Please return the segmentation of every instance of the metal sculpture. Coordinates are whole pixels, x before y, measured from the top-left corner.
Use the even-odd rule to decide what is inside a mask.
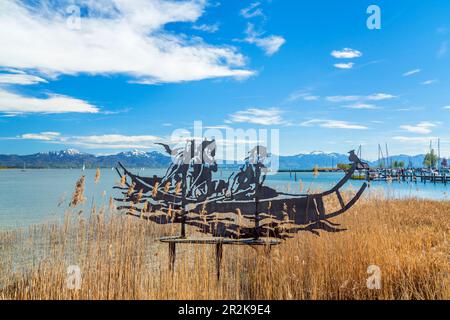
[[[340,191],[356,170],[368,166],[358,158],[354,152],[350,152],[351,167],[340,181],[330,190],[316,194],[293,194],[283,193],[264,185],[267,172],[266,163],[268,156],[266,148],[259,146],[250,151],[239,171],[231,174],[227,180],[213,180],[213,173],[218,171],[215,155],[216,144],[214,140],[197,143],[193,140],[187,142],[184,148],[172,149],[167,145],[161,144],[173,160],[163,177],[143,177],[133,174],[120,163],[116,169],[121,179],[121,186],[114,187],[121,190],[123,197],[116,200],[124,203],[118,209],[126,210],[127,214],[150,220],[159,224],[181,224],[180,236],[161,238],[162,242],[169,243],[170,268],[175,264],[175,243],[216,244],[217,277],[220,277],[220,266],[224,244],[245,245],[275,245],[301,231],[309,231],[317,234],[318,229],[332,232],[343,231],[327,219],[341,215],[356,203],[368,185],[364,183],[350,201],[345,202]],[[342,208],[327,214],[323,198],[335,194]],[[201,233],[208,234],[212,238],[186,238],[186,226],[191,226]]]

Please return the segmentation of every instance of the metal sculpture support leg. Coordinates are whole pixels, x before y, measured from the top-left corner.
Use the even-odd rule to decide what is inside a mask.
[[[186,237],[186,226],[185,222],[186,218],[185,219],[185,215],[183,212],[183,215],[181,227],[181,237],[184,238]]]
[[[223,244],[221,243],[217,243],[216,246],[216,271],[217,279],[219,282],[220,278],[221,264],[223,253]]]
[[[174,242],[169,242],[169,269],[170,271],[174,271],[175,266],[176,252],[176,243]]]

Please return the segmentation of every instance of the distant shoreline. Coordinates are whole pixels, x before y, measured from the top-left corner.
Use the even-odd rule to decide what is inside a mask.
[[[342,170],[338,168],[318,168],[316,169],[312,168],[310,169],[281,169],[277,170],[277,173],[312,173],[317,170],[317,172],[328,172],[333,173],[338,172],[342,172]],[[49,167],[29,167],[25,168],[19,167],[0,167],[0,170],[22,170],[26,171],[29,170],[65,170],[82,170],[82,167],[65,167],[51,166]],[[162,169],[166,170],[168,167],[131,167],[128,169],[137,170],[143,169],[146,170],[158,170]],[[233,165],[231,166],[227,166],[221,167],[219,166],[218,170],[235,170],[241,165]],[[113,169],[116,167],[102,166],[98,167],[86,167],[85,170],[108,169]]]
[[[31,170],[57,170],[55,169],[62,170],[80,170],[80,171],[84,168],[80,167],[62,167],[53,166],[49,167],[28,167],[24,169],[25,168],[19,167],[0,167],[0,170],[22,170],[26,171]],[[103,166],[105,167],[99,166],[101,167],[86,167],[85,170],[108,169],[113,169],[116,167]],[[142,167],[144,169],[167,169],[167,167]],[[130,169],[141,169],[141,167],[131,167]]]

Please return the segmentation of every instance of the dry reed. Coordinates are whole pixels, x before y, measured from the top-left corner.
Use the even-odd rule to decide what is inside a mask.
[[[85,176],[82,176],[77,182],[75,188],[75,190],[70,203],[70,207],[75,207],[79,204],[84,203],[85,199],[84,195],[85,181]]]
[[[173,273],[168,270],[168,248],[157,239],[178,232],[177,227],[157,225],[145,220],[127,216],[115,211],[114,206],[109,203],[109,208],[92,209],[88,217],[68,211],[63,222],[30,227],[26,230],[0,231],[0,299],[450,299],[449,227],[450,201],[402,200],[386,200],[379,196],[361,200],[352,210],[334,221],[348,230],[338,233],[320,232],[320,237],[304,231],[269,252],[263,248],[225,246],[221,280],[217,283],[214,271],[214,246],[200,245],[178,245],[176,267]],[[66,285],[68,265],[78,265],[82,273],[81,289],[69,290]],[[380,290],[369,290],[366,285],[369,265],[378,265],[382,273],[382,285]],[[74,198],[79,200],[84,180],[80,179]],[[331,200],[329,206],[338,205],[336,200]]]
[[[100,180],[101,174],[99,167],[98,169],[97,167],[95,176],[94,181],[96,185]]]

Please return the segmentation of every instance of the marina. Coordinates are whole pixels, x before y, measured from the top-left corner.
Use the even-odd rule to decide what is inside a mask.
[[[378,169],[376,170],[369,170],[364,173],[366,180],[373,181],[381,181],[392,182],[393,180],[400,181],[408,181],[416,183],[442,183],[446,184],[450,182],[450,174],[448,170],[444,170],[438,171],[439,170],[416,169],[410,169],[406,170],[402,169],[398,170],[394,169]]]

